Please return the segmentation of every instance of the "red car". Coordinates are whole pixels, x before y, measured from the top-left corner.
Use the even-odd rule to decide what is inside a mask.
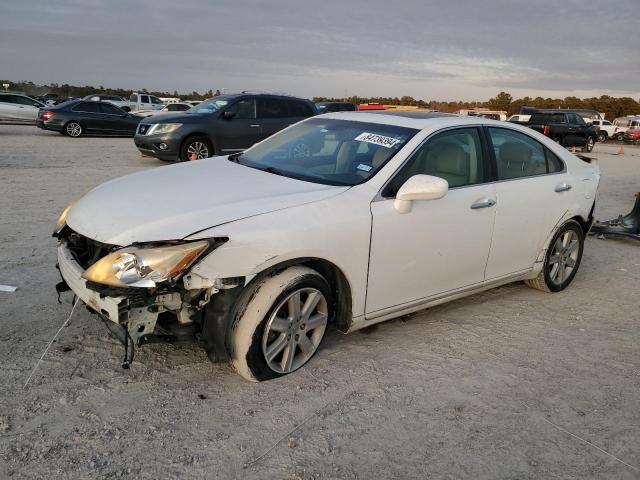
[[[623,139],[625,143],[631,143],[636,145],[640,145],[640,128],[633,128],[626,131],[623,137]]]

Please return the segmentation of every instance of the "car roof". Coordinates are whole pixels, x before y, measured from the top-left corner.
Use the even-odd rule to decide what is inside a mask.
[[[471,124],[477,125],[481,124],[494,125],[513,125],[506,122],[499,121],[473,116],[462,116],[437,112],[393,111],[354,111],[349,112],[339,112],[323,114],[312,118],[320,117],[363,122],[384,124],[419,129],[428,129],[436,127],[442,127]]]

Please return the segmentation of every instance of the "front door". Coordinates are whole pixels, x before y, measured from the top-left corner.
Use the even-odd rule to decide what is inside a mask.
[[[224,113],[216,117],[217,127],[217,150],[223,155],[245,150],[262,139],[262,131],[260,123],[256,117],[256,100],[253,98],[244,98],[224,109],[225,112],[232,112],[234,115],[230,119],[225,117]]]
[[[289,116],[289,109],[287,101],[285,99],[265,97],[258,98],[258,119],[260,122],[262,130],[261,133],[262,138],[266,138],[285,128],[296,121]]]
[[[491,176],[488,160],[483,148],[478,129],[466,127],[448,130],[433,137],[420,147],[382,192],[383,199],[371,203],[372,229],[369,272],[366,303],[366,315],[371,318],[385,313],[394,307],[401,308],[422,300],[483,282],[491,243],[496,203],[495,186],[490,182]],[[449,192],[442,198],[437,200],[413,201],[410,213],[399,213],[394,207],[394,197],[401,185],[415,174],[426,174],[444,178],[449,184]]]

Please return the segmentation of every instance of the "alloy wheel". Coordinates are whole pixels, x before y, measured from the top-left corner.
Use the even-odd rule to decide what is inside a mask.
[[[203,159],[209,157],[209,151],[208,146],[204,143],[199,141],[195,141],[188,146],[187,153],[188,159],[194,159],[194,154],[196,159]]]
[[[273,371],[284,374],[289,373],[301,367],[313,356],[323,338],[326,329],[328,317],[328,308],[325,296],[318,290],[314,288],[303,288],[294,291],[286,297],[276,306],[265,327],[262,342],[262,350],[267,364]]]
[[[78,137],[80,136],[82,132],[82,128],[78,123],[74,122],[71,122],[66,125],[65,129],[68,136],[73,137]]]
[[[560,236],[553,245],[553,249],[548,263],[549,277],[554,284],[559,286],[567,279],[569,278],[575,267],[578,259],[580,242],[575,231],[568,230]]]

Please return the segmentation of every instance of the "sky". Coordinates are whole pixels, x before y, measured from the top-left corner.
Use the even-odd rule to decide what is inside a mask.
[[[123,88],[186,92],[224,89],[228,92],[253,90],[288,93],[301,96],[411,96],[425,100],[486,100],[505,90],[514,96],[581,97],[606,95],[640,97],[640,57],[638,53],[640,0],[616,0],[612,2],[585,0],[458,0],[312,0],[1,0],[0,5],[0,78]]]

